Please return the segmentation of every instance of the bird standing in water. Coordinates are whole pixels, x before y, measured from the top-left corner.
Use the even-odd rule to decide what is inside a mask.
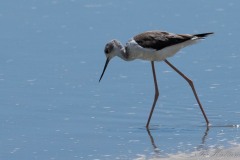
[[[110,61],[113,57],[117,56],[126,61],[131,61],[137,59],[146,60],[151,62],[153,76],[155,87],[155,96],[146,126],[148,130],[150,122],[157,100],[159,96],[158,86],[156,76],[154,62],[157,61],[164,61],[168,65],[186,80],[189,84],[205,119],[207,125],[209,125],[209,122],[204,110],[199,99],[193,83],[191,79],[186,76],[168,61],[167,58],[172,56],[176,54],[179,50],[187,46],[194,44],[208,36],[208,35],[213,34],[212,32],[199,34],[176,34],[167,32],[157,31],[148,31],[137,35],[132,38],[127,42],[126,46],[123,46],[119,41],[114,39],[107,43],[104,50],[106,58],[107,58],[105,64],[103,71],[99,80],[100,82]]]

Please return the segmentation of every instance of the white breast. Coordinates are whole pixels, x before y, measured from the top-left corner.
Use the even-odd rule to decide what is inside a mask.
[[[138,45],[135,40],[132,39],[128,41],[126,45],[126,51],[127,51],[129,56],[129,60],[139,59],[153,61],[151,60],[155,59],[156,54],[156,50],[147,48],[144,48]]]

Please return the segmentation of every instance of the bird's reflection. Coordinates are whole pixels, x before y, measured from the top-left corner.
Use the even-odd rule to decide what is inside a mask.
[[[161,156],[161,151],[159,147],[160,146],[156,144],[154,138],[151,133],[151,130],[150,129],[146,129],[147,132],[150,139],[151,144],[153,148],[153,150],[155,154],[155,156],[159,156],[157,157]],[[200,149],[204,147],[208,134],[210,128],[207,126],[205,131],[204,131],[203,135],[201,139],[201,141],[198,147],[196,148]]]
[[[203,136],[202,139],[202,145],[203,147],[206,141],[206,139],[208,135],[209,130],[209,126],[207,126]]]
[[[150,129],[147,129],[147,132],[149,136],[151,143],[155,152],[156,150],[159,154],[160,151],[156,144],[155,143],[154,139],[151,133]]]

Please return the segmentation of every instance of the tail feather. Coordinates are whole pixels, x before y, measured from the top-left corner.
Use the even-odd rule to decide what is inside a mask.
[[[211,34],[214,34],[214,32],[210,32],[208,33],[196,34],[192,35],[195,36],[199,38],[204,38]]]

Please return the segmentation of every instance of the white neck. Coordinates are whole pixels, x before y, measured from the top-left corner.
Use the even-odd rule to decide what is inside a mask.
[[[128,54],[126,53],[126,49],[124,48],[120,49],[122,50],[118,50],[117,55],[117,56],[126,61],[128,61]]]
[[[116,46],[115,51],[115,55],[126,61],[128,61],[128,57],[129,57],[127,52],[126,51],[125,47],[121,44],[122,43],[116,40],[113,40],[113,42],[115,45]]]

